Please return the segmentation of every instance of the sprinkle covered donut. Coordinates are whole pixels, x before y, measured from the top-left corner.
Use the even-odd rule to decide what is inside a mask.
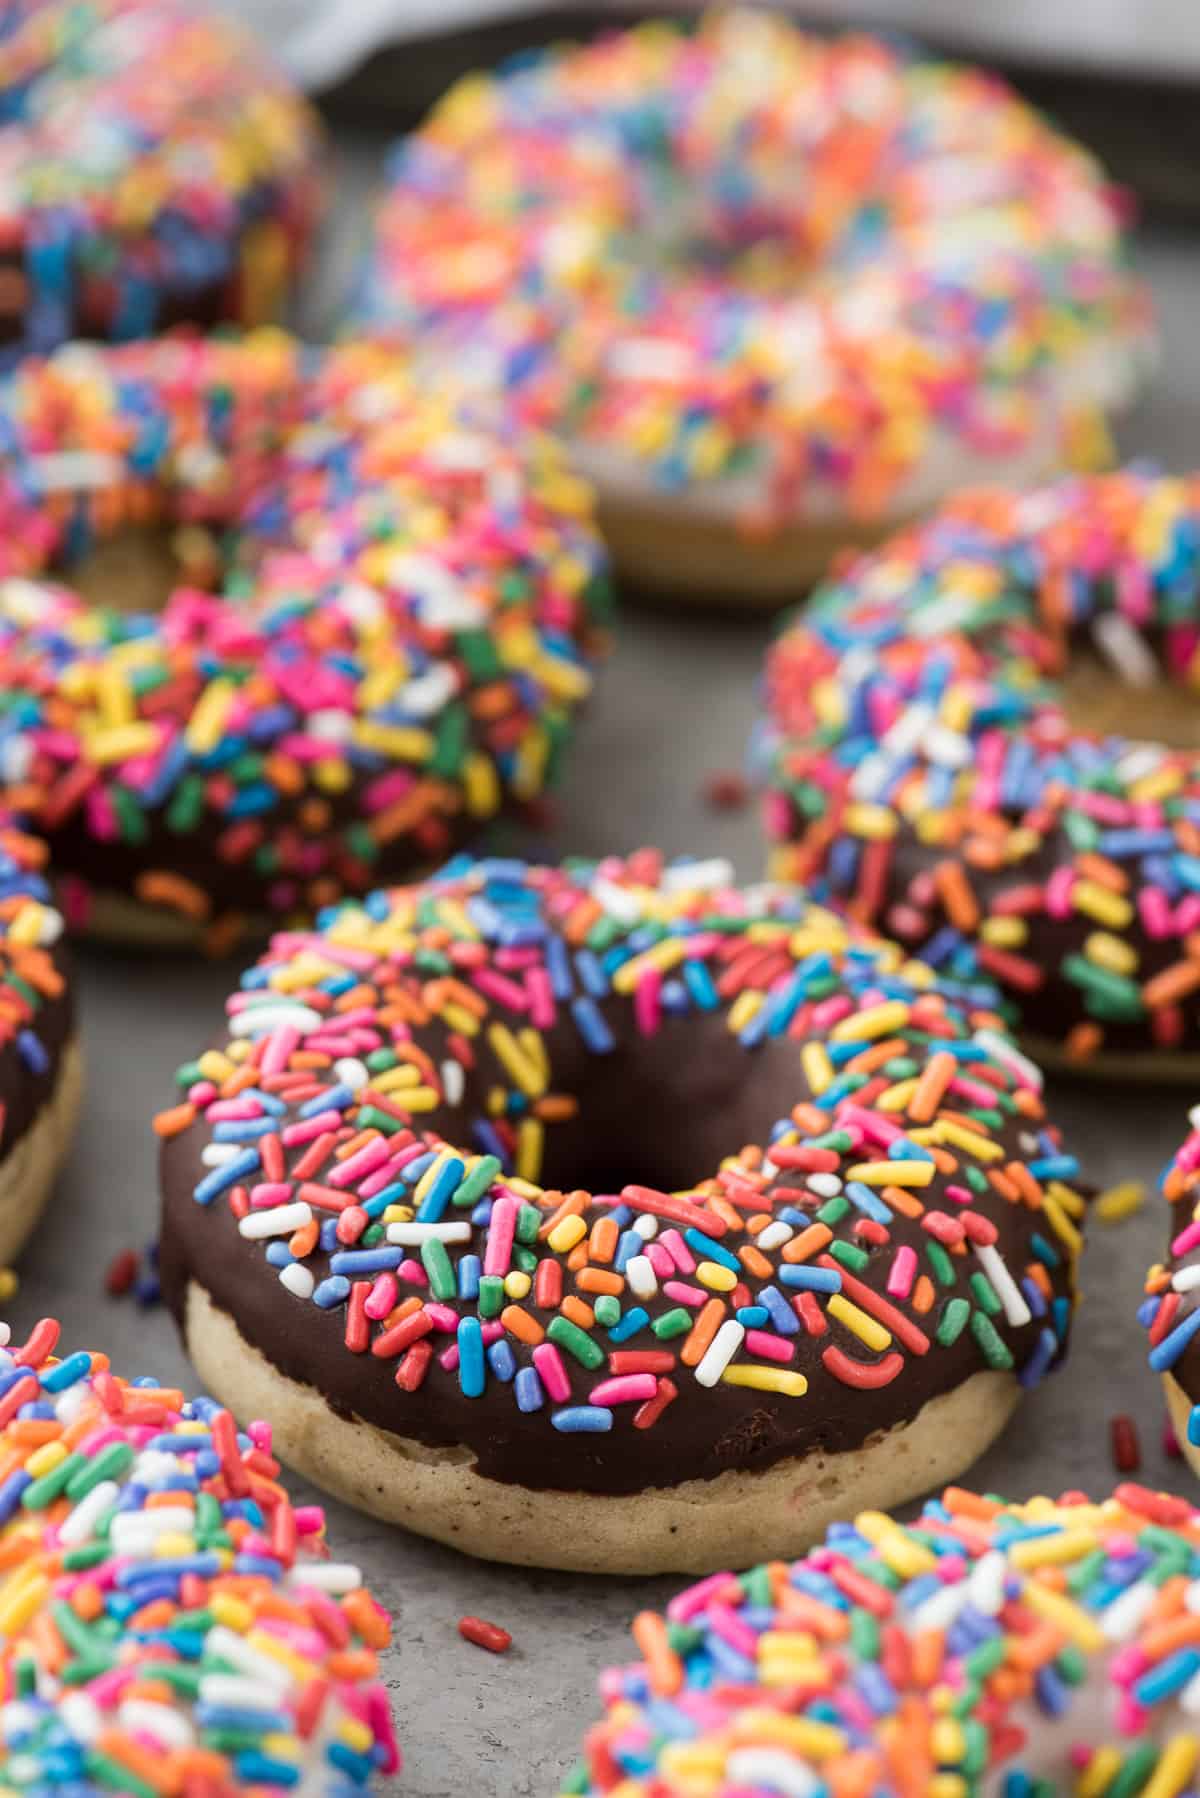
[[[14,0],[0,31],[0,364],[78,337],[129,339],[182,320],[264,322],[277,316],[306,248],[317,210],[317,120],[255,41],[228,17],[176,0]]]
[[[600,1679],[605,1718],[588,1733],[583,1760],[562,1785],[563,1798],[734,1798],[915,1798],[1065,1792],[1148,1798],[1179,1798],[1195,1789],[1200,1743],[1195,1721],[1200,1708],[1200,1513],[1185,1501],[1126,1483],[1100,1504],[1077,1492],[1010,1505],[951,1487],[907,1526],[876,1510],[832,1527],[824,1544],[799,1561],[719,1574],[677,1595],[662,1615],[644,1610],[632,1625],[640,1661],[607,1670]]]
[[[63,920],[50,900],[45,846],[26,833],[11,813],[0,808],[0,1267],[8,1267],[33,1229],[50,1194],[55,1175],[70,1146],[81,1098],[82,1058],[77,1036],[71,977],[63,942]]]
[[[517,60],[494,76],[462,80],[397,150],[357,313],[359,321],[446,349],[524,413],[558,430],[599,493],[602,520],[618,563],[639,581],[689,597],[749,601],[792,597],[826,565],[833,549],[930,505],[968,478],[1036,479],[1105,450],[1101,415],[1131,394],[1148,337],[1147,302],[1124,268],[1118,207],[1098,168],[990,73],[907,58],[871,38],[816,39],[777,16],[745,10],[706,16],[692,32],[657,23]]]
[[[813,1540],[853,1493],[898,1501],[968,1463],[998,1433],[1019,1395],[1059,1360],[1067,1342],[1083,1203],[1073,1186],[1077,1165],[1044,1117],[1037,1073],[998,1027],[988,988],[946,981],[783,888],[736,889],[722,863],[672,864],[647,850],[628,859],[550,867],[482,861],[330,911],[313,931],[280,933],[228,1002],[226,1035],[178,1073],[179,1102],[163,1114],[161,1282],[206,1384],[235,1407],[269,1408],[283,1456],[360,1507],[493,1559],[600,1570],[710,1569],[736,1545],[767,1556]]]
[[[1171,1419],[1180,1444],[1193,1467],[1200,1473],[1200,1350],[1196,1340],[1200,1332],[1200,1311],[1194,1299],[1200,1284],[1200,1110],[1189,1114],[1190,1132],[1162,1175],[1162,1192],[1170,1206],[1167,1256],[1149,1270],[1140,1318],[1147,1332],[1150,1369],[1161,1375]]]
[[[268,1424],[252,1423],[244,1434],[212,1399],[190,1399],[150,1378],[119,1378],[103,1354],[77,1350],[56,1359],[59,1323],[44,1318],[20,1347],[0,1351],[0,1555],[0,1779],[6,1792],[236,1793],[317,1792],[331,1797],[369,1790],[400,1765],[377,1654],[389,1641],[388,1617],[363,1587],[358,1567],[330,1559],[320,1507],[293,1504],[280,1482]]]
[[[802,881],[939,968],[966,978],[987,975],[1002,986],[1011,1018],[1042,1055],[1052,1052],[1099,1071],[1185,1071],[1200,1048],[1200,742],[1194,727],[1198,635],[1193,589],[1200,530],[1200,481],[1128,471],[1019,495],[985,491],[960,496],[933,519],[837,572],[779,640],[767,663],[766,816],[775,875]]]
[[[50,845],[69,922],[104,933],[201,937],[224,947],[247,920],[304,913],[380,878],[438,862],[499,811],[532,801],[555,771],[601,635],[607,595],[600,548],[588,522],[588,496],[546,443],[479,430],[449,393],[418,395],[394,354],[362,345],[312,353],[278,332],[235,341],[171,338],[105,350],[75,346],[24,364],[0,386],[0,779]]]

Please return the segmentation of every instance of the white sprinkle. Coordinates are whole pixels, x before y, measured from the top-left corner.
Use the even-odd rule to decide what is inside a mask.
[[[767,1225],[755,1239],[757,1247],[764,1252],[769,1252],[779,1247],[791,1238],[794,1233],[791,1224],[777,1218]]]
[[[114,1549],[120,1555],[138,1555],[151,1548],[159,1536],[174,1533],[192,1534],[195,1527],[195,1513],[191,1506],[163,1506],[154,1509],[132,1512],[119,1512],[113,1517],[110,1535]]]
[[[1042,1072],[1029,1058],[1022,1053],[1010,1039],[997,1032],[989,1030],[979,1030],[974,1033],[973,1041],[993,1058],[1005,1064],[1034,1090],[1040,1092],[1044,1084]]]
[[[205,1145],[200,1153],[203,1166],[210,1168],[220,1167],[237,1157],[241,1151],[238,1144],[212,1142]]]
[[[71,1691],[58,1700],[58,1709],[60,1718],[75,1741],[89,1746],[104,1728],[104,1719],[95,1701],[82,1691]]]
[[[1161,747],[1151,744],[1139,743],[1131,746],[1128,752],[1119,757],[1115,770],[1116,778],[1122,786],[1127,787],[1155,772],[1164,760],[1165,752]]]
[[[479,601],[469,593],[459,578],[430,555],[413,551],[399,552],[390,558],[387,573],[388,584],[410,595],[417,601],[423,620],[437,629],[469,628],[485,621]]]
[[[963,768],[972,760],[973,750],[969,739],[960,732],[954,732],[944,725],[934,725],[926,734],[923,745],[924,751],[929,760],[938,765],[954,770]]]
[[[738,1748],[729,1754],[726,1763],[725,1777],[732,1788],[769,1792],[782,1798],[810,1798],[822,1788],[819,1777],[786,1749],[769,1747]]]
[[[842,1192],[843,1183],[841,1177],[831,1173],[812,1173],[807,1177],[806,1186],[814,1195],[823,1199],[829,1199],[837,1196]]]
[[[675,341],[641,337],[618,340],[611,345],[607,359],[610,371],[618,379],[677,383],[685,379],[693,366],[694,359],[689,346]]]
[[[461,1103],[465,1089],[465,1074],[462,1064],[456,1060],[448,1059],[440,1064],[440,1076],[443,1095],[446,1104],[452,1108]]]
[[[456,1222],[396,1222],[386,1226],[386,1236],[389,1243],[399,1246],[418,1246],[426,1242],[435,1240],[444,1243],[457,1243],[470,1241],[472,1228],[469,1219]]]
[[[397,697],[396,703],[400,710],[413,717],[427,718],[440,711],[459,691],[459,680],[454,670],[444,663],[436,663],[420,677],[408,682]]]
[[[1099,615],[1092,624],[1092,634],[1098,647],[1126,682],[1136,688],[1147,689],[1155,686],[1159,678],[1159,670],[1154,657],[1141,634],[1123,613],[1107,612]]]
[[[296,1201],[258,1211],[252,1211],[240,1219],[238,1225],[239,1234],[247,1239],[256,1240],[289,1234],[312,1221],[313,1214],[308,1202]]]
[[[593,878],[591,885],[591,896],[609,915],[621,923],[632,924],[637,922],[641,914],[641,902],[638,896],[598,873]]]
[[[245,1707],[251,1709],[275,1709],[279,1698],[278,1688],[243,1674],[216,1673],[204,1674],[199,1681],[198,1694],[201,1703],[223,1706]]]
[[[279,1282],[291,1293],[298,1298],[308,1300],[315,1288],[315,1277],[310,1269],[298,1261],[293,1261],[279,1271]]]
[[[120,482],[123,474],[122,463],[117,457],[94,451],[65,451],[25,457],[23,466],[43,493],[67,490],[96,490],[114,486]]]
[[[321,740],[340,744],[348,741],[352,733],[353,724],[349,713],[327,708],[312,712],[305,721],[304,734]]]
[[[369,1083],[371,1073],[359,1058],[347,1057],[335,1061],[333,1071],[337,1081],[349,1087],[352,1091],[357,1092]]]
[[[1200,1715],[1200,1673],[1196,1673],[1179,1694],[1178,1702],[1181,1708],[1186,1714],[1191,1716]]]
[[[37,583],[17,577],[0,581],[0,607],[15,623],[35,624],[44,616],[50,603],[50,594],[47,588]]]
[[[0,745],[0,777],[7,783],[19,783],[26,778],[34,757],[33,742],[26,736],[22,735],[9,738]]]
[[[313,1587],[323,1592],[343,1595],[363,1585],[361,1569],[355,1563],[315,1562],[298,1564],[292,1569],[288,1584]]]
[[[653,1297],[658,1292],[658,1283],[654,1268],[648,1257],[644,1255],[634,1255],[625,1265],[625,1276],[632,1291],[638,1298],[645,1299]]]
[[[1128,1641],[1137,1633],[1157,1598],[1158,1589],[1148,1581],[1140,1580],[1122,1591],[1103,1611],[1099,1620],[1105,1639],[1115,1643]]]
[[[990,1550],[983,1555],[972,1570],[968,1578],[968,1592],[970,1605],[983,1616],[994,1616],[998,1614],[1004,1603],[1004,1588],[1007,1571],[1007,1565],[1004,1555],[997,1550]]]
[[[922,1603],[911,1616],[911,1629],[915,1634],[948,1630],[969,1599],[970,1589],[968,1582],[964,1580],[952,1585],[944,1587]]]
[[[89,1540],[96,1522],[120,1495],[120,1489],[116,1482],[107,1480],[101,1482],[82,1498],[68,1514],[59,1527],[59,1541],[65,1546],[77,1546]]]
[[[912,753],[918,746],[934,721],[936,715],[933,706],[925,701],[908,706],[881,737],[881,746],[890,756],[903,757]]]
[[[194,1740],[194,1731],[188,1718],[183,1712],[166,1705],[138,1699],[126,1699],[118,1706],[117,1715],[121,1724],[133,1734],[146,1733],[165,1749],[190,1747]]]
[[[695,1370],[695,1380],[704,1387],[714,1387],[744,1341],[745,1327],[735,1319],[727,1319],[721,1326]]]
[[[1015,1327],[1020,1327],[1032,1320],[1032,1312],[1006,1264],[994,1245],[974,1244],[975,1252],[985,1274],[1001,1302],[1008,1322]]]
[[[290,1002],[273,1002],[269,1004],[248,1006],[232,1015],[229,1024],[230,1033],[236,1037],[257,1037],[268,1034],[281,1027],[291,1027],[303,1032],[316,1031],[323,1022],[322,1015],[310,1007]]]
[[[1181,1292],[1188,1292],[1200,1286],[1200,1263],[1180,1269],[1172,1278],[1172,1285],[1175,1290]]]
[[[736,878],[735,871],[730,861],[723,858],[711,858],[706,860],[673,863],[664,870],[662,882],[663,889],[668,892],[719,890],[733,885]]]
[[[638,1216],[631,1227],[641,1237],[644,1242],[649,1242],[655,1240],[659,1232],[659,1220],[648,1212]]]
[[[243,1672],[262,1681],[278,1692],[287,1691],[295,1684],[295,1676],[286,1666],[249,1645],[240,1634],[225,1625],[216,1625],[207,1634],[206,1649],[212,1658],[226,1661]],[[297,1568],[296,1572],[307,1571],[307,1567]]]

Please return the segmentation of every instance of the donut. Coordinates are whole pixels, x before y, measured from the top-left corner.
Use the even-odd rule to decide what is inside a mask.
[[[315,116],[254,39],[228,17],[173,0],[20,0],[5,10],[0,64],[0,367],[76,336],[124,340],[144,336],[181,320],[263,322],[278,315],[303,258],[316,218],[318,132]]]
[[[371,328],[434,344],[523,413],[558,430],[599,494],[600,517],[618,566],[637,584],[692,601],[775,602],[796,596],[843,543],[873,537],[971,479],[1037,479],[1105,453],[1104,415],[1130,398],[1149,348],[1148,300],[1124,267],[1119,206],[1097,166],[988,72],[912,59],[871,37],[814,38],[773,14],[741,10],[705,16],[692,31],[656,23],[516,60],[493,77],[468,76],[396,150],[353,317]]]
[[[1150,1368],[1161,1377],[1171,1422],[1179,1444],[1192,1467],[1200,1474],[1200,1349],[1195,1340],[1200,1330],[1200,1313],[1193,1300],[1200,1280],[1200,1109],[1189,1115],[1190,1132],[1162,1174],[1162,1192],[1170,1207],[1167,1257],[1148,1272],[1140,1319],[1148,1334]]]
[[[356,1506],[487,1558],[592,1571],[709,1570],[738,1548],[769,1556],[812,1540],[855,1494],[884,1504],[928,1489],[979,1454],[1067,1346],[1083,1202],[1073,1186],[1077,1165],[1044,1115],[1037,1072],[998,1027],[990,988],[944,980],[783,888],[736,888],[724,863],[672,863],[646,849],[628,858],[550,866],[463,860],[431,879],[331,909],[312,931],[280,933],[228,1002],[226,1033],[177,1074],[178,1101],[163,1113],[161,1285],[206,1386],[234,1408],[269,1413],[282,1457]]]
[[[116,348],[71,346],[21,365],[0,387],[0,783],[48,842],[71,926],[140,940],[199,937],[219,949],[255,920],[294,917],[392,876],[437,864],[499,812],[528,809],[557,768],[605,626],[607,589],[602,553],[588,520],[588,494],[548,443],[475,427],[464,400],[419,392],[392,351],[353,343],[322,353],[268,329],[239,340],[170,337]]]
[[[115,1376],[105,1354],[76,1350],[56,1358],[60,1324],[45,1317],[21,1346],[0,1353],[0,1540],[5,1578],[0,1593],[0,1770],[7,1792],[267,1794],[295,1789],[339,1795],[362,1792],[400,1765],[377,1654],[389,1641],[388,1616],[364,1588],[358,1567],[330,1559],[321,1507],[294,1504],[280,1481],[268,1424],[253,1423],[241,1434],[227,1409],[145,1378]]]
[[[980,491],[957,496],[940,514],[836,571],[774,645],[765,672],[766,728],[759,746],[774,874],[801,881],[942,970],[998,982],[1011,1020],[1043,1063],[1061,1060],[1102,1074],[1185,1074],[1200,1048],[1199,740],[1193,735],[1198,637],[1192,588],[1200,537],[1200,479],[1126,471],[1024,493]]]
[[[1099,1504],[1076,1492],[1013,1504],[950,1487],[908,1526],[875,1509],[832,1527],[824,1544],[800,1560],[716,1574],[672,1598],[664,1615],[644,1609],[632,1625],[638,1661],[606,1670],[599,1685],[605,1716],[588,1732],[582,1760],[561,1788],[576,1798],[734,1798],[914,1798],[1064,1792],[1178,1798],[1194,1790],[1200,1759],[1200,1662],[1195,1611],[1200,1594],[1200,1513],[1184,1500],[1125,1483]]]
[[[11,812],[0,808],[0,1268],[8,1268],[36,1225],[70,1145],[81,1101],[82,1057],[76,1029],[72,980],[63,939],[63,919],[51,901],[45,872],[46,846],[27,833]]]

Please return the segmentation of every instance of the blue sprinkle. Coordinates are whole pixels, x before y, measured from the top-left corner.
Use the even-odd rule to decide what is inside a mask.
[[[605,1406],[582,1405],[565,1408],[552,1413],[551,1422],[556,1429],[564,1433],[602,1433],[610,1431],[613,1426],[613,1411]]]

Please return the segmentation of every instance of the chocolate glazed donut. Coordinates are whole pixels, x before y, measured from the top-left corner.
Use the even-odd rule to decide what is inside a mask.
[[[231,1038],[181,1072],[184,1102],[164,1115],[162,1288],[210,1385],[223,1386],[220,1333],[237,1335],[240,1365],[280,1375],[279,1405],[305,1391],[367,1438],[434,1454],[446,1485],[470,1478],[477,1517],[437,1515],[408,1501],[395,1469],[354,1501],[487,1555],[576,1566],[701,1566],[716,1552],[703,1513],[758,1496],[745,1542],[772,1554],[819,1531],[844,1479],[918,1490],[932,1462],[970,1458],[1064,1349],[1074,1289],[1075,1167],[1044,1122],[1036,1074],[999,1030],[988,992],[940,982],[785,890],[737,891],[722,867],[666,868],[649,851],[629,861],[551,869],[480,863],[334,913],[318,932],[281,935],[230,1006]],[[988,1401],[959,1436],[938,1411],[980,1383]],[[327,1482],[338,1474],[279,1419],[285,1452]],[[919,1427],[920,1451],[876,1467],[883,1443]],[[636,1494],[637,1541],[616,1540]],[[509,1532],[488,1527],[489,1506],[509,1509]]]

